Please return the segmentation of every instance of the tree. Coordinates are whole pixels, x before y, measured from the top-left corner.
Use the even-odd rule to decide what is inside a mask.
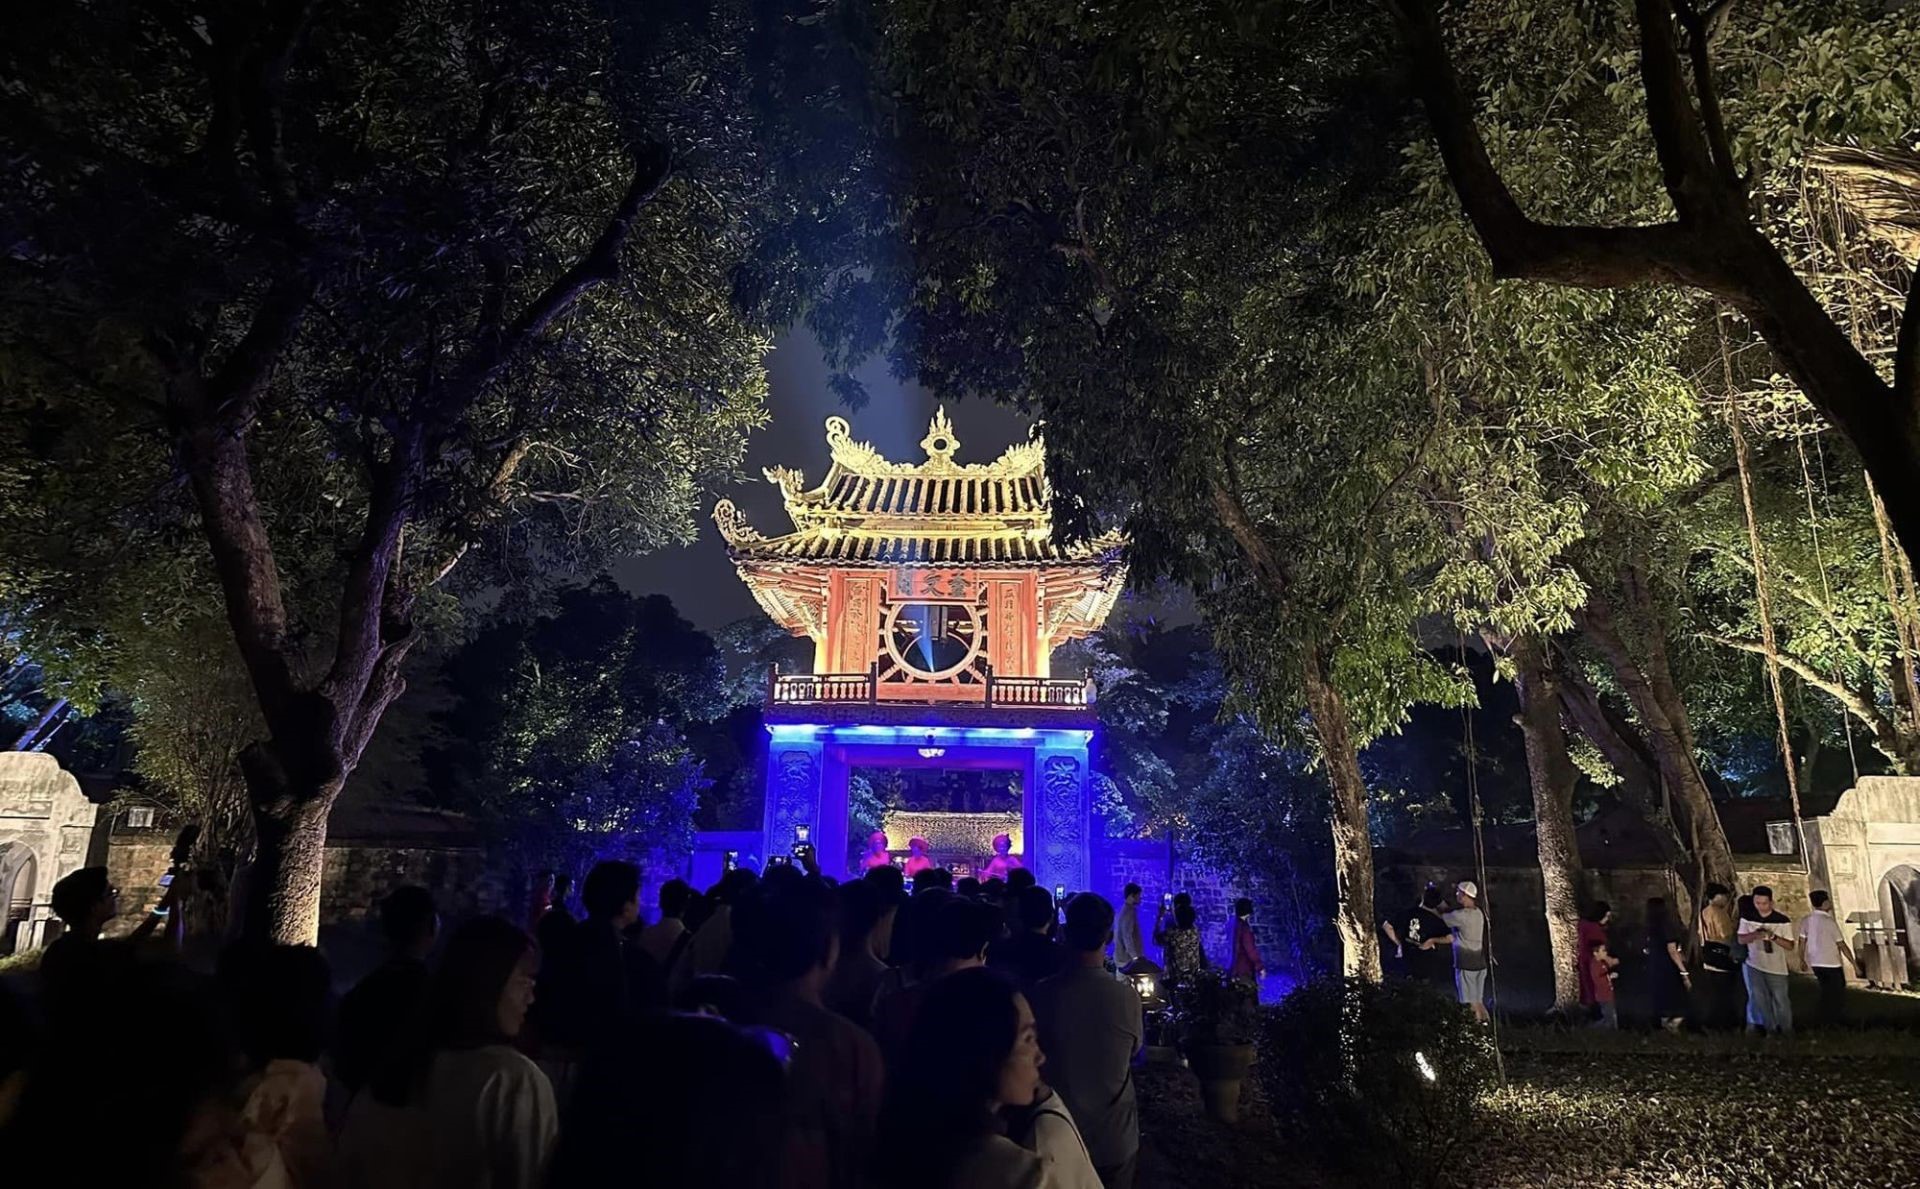
[[[100,474],[98,491],[37,483],[19,544],[76,596],[43,600],[48,616],[81,615],[124,558],[103,546],[117,529],[133,545],[181,558],[197,540],[214,579],[159,593],[200,607],[216,589],[264,728],[240,756],[258,840],[252,929],[286,942],[313,938],[327,813],[401,685],[431,590],[478,544],[496,569],[477,582],[686,537],[702,483],[738,465],[743,431],[760,421],[762,339],[728,302],[768,178],[782,167],[754,110],[782,111],[779,76],[752,74],[753,18],[744,5],[662,5],[638,16],[580,1],[480,5],[461,0],[313,5],[283,0],[243,10],[217,5],[15,7],[0,28],[0,140],[11,164],[0,184],[11,250],[0,270],[6,433],[45,476]]]
[[[1888,516],[1907,550],[1920,549],[1920,486],[1911,481],[1920,464],[1920,269],[1912,270],[1887,375],[1836,320],[1768,232],[1764,195],[1754,193],[1755,168],[1771,164],[1777,141],[1772,129],[1743,130],[1728,120],[1747,96],[1726,92],[1714,62],[1716,41],[1741,34],[1765,41],[1801,28],[1831,49],[1829,30],[1862,30],[1845,59],[1865,69],[1846,80],[1850,102],[1911,107],[1911,82],[1876,93],[1860,85],[1912,56],[1916,23],[1903,8],[1861,4],[1736,6],[1729,0],[1634,0],[1638,82],[1644,98],[1644,119],[1671,214],[1661,222],[1633,226],[1543,222],[1526,214],[1476,124],[1475,102],[1454,72],[1435,4],[1427,0],[1392,0],[1413,76],[1458,196],[1498,275],[1602,290],[1649,284],[1682,285],[1709,293],[1738,310],[1766,342],[1802,392],[1852,444],[1886,502]],[[1613,216],[1624,220],[1644,212],[1630,197]]]
[[[604,576],[587,585],[558,591],[549,610],[535,618],[507,620],[484,629],[449,659],[444,679],[457,698],[440,723],[448,739],[426,753],[430,794],[437,803],[475,815],[528,864],[580,870],[600,855],[640,858],[689,849],[696,802],[710,782],[687,740],[690,730],[726,714],[722,660],[711,639],[680,617],[665,596],[629,596]]]
[[[1057,526],[1069,536],[1124,519],[1136,575],[1172,577],[1194,588],[1235,684],[1235,705],[1269,731],[1307,736],[1332,788],[1337,922],[1348,972],[1378,977],[1366,797],[1357,748],[1400,722],[1410,701],[1452,696],[1458,686],[1418,648],[1408,570],[1417,566],[1400,472],[1408,463],[1406,400],[1353,405],[1315,400],[1316,386],[1351,361],[1326,326],[1315,263],[1338,257],[1339,237],[1318,224],[1329,209],[1369,210],[1371,187],[1393,164],[1389,88],[1380,88],[1366,28],[1333,28],[1305,14],[1191,3],[1146,12],[1015,4],[984,14],[925,4],[890,5],[881,29],[882,62],[899,100],[903,252],[876,262],[871,283],[901,315],[891,326],[898,362],[940,393],[1016,401],[1046,418]]]
[[[1229,681],[1203,630],[1191,627],[1169,629],[1152,616],[1127,616],[1056,654],[1056,672],[1075,671],[1093,675],[1099,689],[1100,746],[1096,755],[1096,776],[1114,786],[1106,825],[1110,835],[1136,827],[1142,836],[1166,834],[1255,894],[1275,902],[1287,950],[1285,966],[1303,981],[1329,968],[1331,853],[1322,840],[1330,806],[1325,780],[1309,770],[1307,754],[1279,746],[1246,715],[1228,711]]]

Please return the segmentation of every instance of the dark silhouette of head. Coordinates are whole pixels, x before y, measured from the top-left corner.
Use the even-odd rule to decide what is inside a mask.
[[[661,887],[658,896],[658,904],[662,918],[676,918],[683,917],[693,896],[693,889],[684,881],[676,878],[667,880]]]
[[[999,1098],[1003,1071],[1020,1037],[1020,994],[1011,981],[983,967],[951,973],[929,985],[896,1068],[880,1123],[880,1167],[891,1170],[947,1170],[965,1150],[998,1130],[988,1106]]]
[[[621,928],[637,915],[641,880],[641,874],[637,866],[626,861],[606,860],[595,864],[589,872],[583,889],[582,902],[589,920],[610,922]]]
[[[905,885],[905,874],[899,867],[889,864],[868,869],[863,875],[862,880],[875,886],[888,898],[896,901],[904,895]]]
[[[928,890],[938,889],[950,891],[954,885],[951,871],[943,867],[933,867],[925,870],[915,877],[914,884],[916,894]]]
[[[50,902],[53,911],[71,931],[91,937],[96,935],[113,914],[114,892],[107,868],[103,866],[81,868],[58,880],[52,888]]]
[[[743,978],[757,987],[774,988],[810,979],[823,981],[833,963],[838,941],[838,908],[835,890],[816,880],[802,876],[789,880],[765,880],[737,903],[732,918],[735,954]]]
[[[424,887],[409,884],[397,887],[382,901],[380,912],[381,927],[389,948],[396,953],[422,956],[435,940],[439,927],[439,917],[433,895]]]
[[[1047,889],[1034,884],[1018,890],[1016,901],[1020,929],[1029,932],[1039,933],[1049,931],[1055,922],[1055,903],[1052,893]]]
[[[1011,892],[1017,892],[1020,888],[1033,886],[1037,881],[1036,877],[1030,869],[1023,867],[1011,869],[1006,878],[1007,886]]]
[[[841,954],[847,954],[868,944],[868,940],[886,912],[896,908],[878,885],[863,879],[848,882],[837,889],[840,917]]]
[[[998,932],[998,915],[991,907],[976,901],[954,898],[943,903],[933,915],[924,945],[925,960],[928,964],[948,966],[958,963],[984,959],[986,949]]]
[[[588,1060],[571,1095],[547,1184],[554,1189],[597,1189],[610,1185],[641,1183],[689,1189],[768,1189],[777,1184],[780,1164],[784,1072],[772,1052],[755,1037],[716,1017],[666,1014],[613,1039]]]
[[[1069,949],[1082,953],[1096,953],[1104,949],[1112,935],[1115,912],[1110,902],[1095,893],[1083,892],[1072,897],[1066,906],[1063,938]]]
[[[244,1065],[226,1002],[213,980],[132,943],[108,940],[74,955],[57,988],[44,998],[45,1032],[42,1042],[26,1050],[25,1076],[9,1117],[0,1127],[10,1183],[176,1186],[199,1184],[189,1167],[188,1135],[229,1135],[241,1129],[235,1106]],[[10,1027],[1,1046],[11,1050],[31,1038]],[[116,1026],[136,1011],[141,1026]],[[75,1158],[84,1160],[85,1176],[75,1175]]]

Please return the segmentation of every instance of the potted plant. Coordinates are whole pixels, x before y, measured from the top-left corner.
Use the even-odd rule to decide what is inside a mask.
[[[1251,982],[1231,979],[1217,969],[1195,973],[1173,989],[1171,1015],[1188,1061],[1199,1080],[1207,1113],[1225,1123],[1237,1122],[1241,1087],[1254,1058],[1258,1016],[1257,990]]]

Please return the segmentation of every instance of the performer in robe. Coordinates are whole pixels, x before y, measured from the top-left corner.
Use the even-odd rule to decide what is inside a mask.
[[[923,837],[915,836],[909,840],[909,854],[904,867],[904,873],[907,879],[912,879],[922,872],[932,868],[934,864],[928,854],[930,843]]]
[[[992,841],[993,856],[986,865],[982,874],[983,879],[997,878],[1005,880],[1012,871],[1023,866],[1022,861],[1011,853],[1011,840],[1009,835],[1003,833],[995,836]]]
[[[867,852],[862,856],[860,867],[862,871],[891,865],[892,858],[889,852],[889,844],[886,832],[876,829],[869,836]]]

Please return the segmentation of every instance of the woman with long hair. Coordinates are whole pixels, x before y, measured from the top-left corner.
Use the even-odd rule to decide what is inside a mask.
[[[471,920],[454,932],[429,988],[413,1047],[402,1059],[391,1062],[349,1112],[338,1159],[344,1182],[376,1189],[423,1187],[436,1189],[533,1189],[543,1183],[557,1135],[557,1107],[548,1077],[513,1046],[532,1002],[540,952],[527,932],[498,916]]]
[[[1691,987],[1690,977],[1681,943],[1684,936],[1673,921],[1664,897],[1649,898],[1646,905],[1647,935],[1645,950],[1653,1009],[1660,1026],[1669,1031],[1677,1031],[1685,1024]]]
[[[1006,1139],[995,1116],[1003,1107],[1027,1108],[1041,1096],[1040,1068],[1043,1062],[1030,1006],[1014,985],[995,971],[973,967],[946,975],[929,985],[891,1083],[881,1119],[877,1181],[889,1184],[912,1184],[929,1189],[1059,1189],[1065,1183],[1049,1158]]]

